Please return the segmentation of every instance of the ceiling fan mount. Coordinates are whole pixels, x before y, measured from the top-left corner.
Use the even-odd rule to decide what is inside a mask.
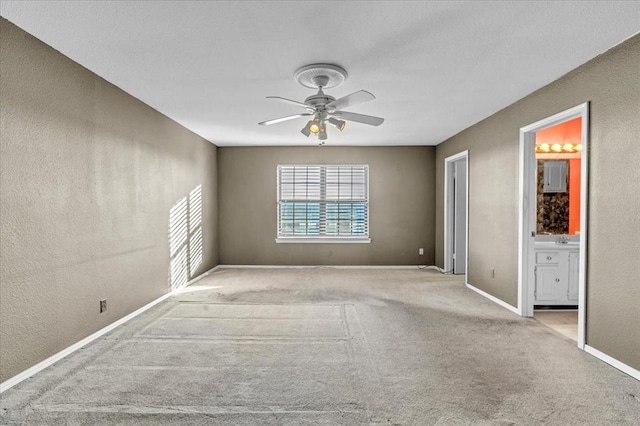
[[[347,72],[341,67],[331,64],[312,64],[299,68],[294,74],[294,78],[301,86],[318,90],[318,92],[308,97],[302,102],[276,96],[268,96],[267,98],[276,99],[305,108],[307,112],[260,122],[259,125],[271,125],[301,117],[307,117],[311,118],[301,132],[305,136],[309,137],[312,133],[317,135],[321,146],[327,138],[326,125],[329,124],[341,131],[345,129],[346,121],[352,121],[374,126],[379,126],[384,120],[383,118],[349,112],[340,109],[343,108],[374,100],[375,96],[369,92],[362,90],[337,99],[324,93],[323,89],[333,88],[342,84],[347,77]]]
[[[315,89],[328,89],[340,86],[346,79],[348,75],[344,68],[331,64],[318,63],[304,66],[298,69],[294,74],[294,80],[305,87]]]

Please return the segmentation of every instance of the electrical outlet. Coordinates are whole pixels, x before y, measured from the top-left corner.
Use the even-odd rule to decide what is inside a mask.
[[[102,299],[101,301],[100,299],[100,313],[102,313],[106,311],[107,309],[107,301],[106,299]]]
[[[495,278],[495,269],[491,268],[493,269],[490,269],[490,276],[491,278]]]
[[[424,256],[424,250],[423,248],[419,248],[418,251],[418,255],[422,256],[423,254]]]

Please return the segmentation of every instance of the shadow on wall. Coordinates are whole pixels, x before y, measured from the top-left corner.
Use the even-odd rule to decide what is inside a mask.
[[[169,218],[169,240],[170,258],[169,283],[171,290],[181,289],[193,277],[195,272],[202,262],[203,258],[202,217],[202,204],[201,185],[199,185],[190,192],[188,197],[183,197],[170,209]]]

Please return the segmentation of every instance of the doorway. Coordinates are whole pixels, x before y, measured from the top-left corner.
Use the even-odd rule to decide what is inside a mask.
[[[466,274],[468,257],[467,253],[468,241],[468,150],[445,158],[445,178],[444,187],[445,201],[444,224],[444,269],[447,273],[460,274]]]
[[[533,317],[535,305],[549,305],[553,308],[569,305],[577,305],[577,340],[579,348],[584,349],[585,339],[587,217],[588,141],[588,102],[524,127],[520,129],[519,224],[519,250],[518,311],[522,316]],[[578,136],[576,141],[540,141],[540,135],[553,133],[554,128],[559,129],[571,125],[578,125]],[[545,210],[548,206],[554,211],[551,218]]]

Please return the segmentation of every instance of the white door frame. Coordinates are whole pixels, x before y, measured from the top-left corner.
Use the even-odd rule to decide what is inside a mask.
[[[465,283],[468,283],[467,276],[468,276],[469,240],[469,151],[467,150],[445,158],[444,181],[444,271],[448,273],[453,270],[453,260],[452,255],[453,245],[453,222],[449,220],[450,214],[453,208],[453,187],[451,183],[453,168],[452,166],[455,161],[462,159],[466,159],[466,222],[465,220],[466,236],[465,277]]]
[[[585,342],[586,308],[586,292],[588,209],[588,156],[589,127],[588,118],[589,106],[587,102],[521,128],[520,133],[519,176],[519,240],[518,273],[518,312],[521,316],[532,317],[533,313],[535,279],[533,267],[535,263],[534,242],[536,215],[535,209],[536,203],[536,194],[531,183],[535,176],[535,153],[534,149],[535,141],[535,132],[575,118],[581,117],[581,141],[582,145],[581,164],[580,249],[578,312],[578,347],[584,350]]]

